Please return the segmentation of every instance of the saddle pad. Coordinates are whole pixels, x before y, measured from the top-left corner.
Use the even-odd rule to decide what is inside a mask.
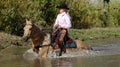
[[[66,45],[66,48],[77,48],[77,46],[74,40],[73,39],[72,43],[66,43],[65,47]]]

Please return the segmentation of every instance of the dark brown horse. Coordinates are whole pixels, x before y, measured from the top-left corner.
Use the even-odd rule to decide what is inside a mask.
[[[46,57],[46,56],[48,52],[52,52],[53,51],[53,47],[49,45],[51,44],[50,41],[50,34],[45,33],[40,30],[37,26],[33,24],[31,20],[27,20],[26,18],[26,24],[24,28],[24,31],[23,40],[26,41],[29,39],[33,40],[32,41],[32,45],[33,51],[37,52],[38,53],[40,57]],[[68,48],[67,47],[66,52],[68,52],[72,49],[73,50],[77,50],[82,49],[91,50],[91,47],[90,47],[86,45],[81,41],[79,40],[75,40],[76,44],[77,47],[75,48]]]

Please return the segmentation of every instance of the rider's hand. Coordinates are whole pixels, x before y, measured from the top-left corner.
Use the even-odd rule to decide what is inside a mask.
[[[58,28],[58,26],[54,26],[53,28],[54,30]]]
[[[52,36],[56,35],[55,34],[55,28],[53,28],[52,31]]]
[[[59,29],[62,27],[59,25],[58,28]]]

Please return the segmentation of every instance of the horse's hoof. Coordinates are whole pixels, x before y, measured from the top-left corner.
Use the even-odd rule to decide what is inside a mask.
[[[90,48],[90,50],[93,50],[93,48]]]
[[[62,56],[62,54],[59,54],[59,56]]]
[[[61,53],[60,51],[59,56],[62,56],[62,52]]]
[[[63,53],[66,53],[66,50],[63,50]]]

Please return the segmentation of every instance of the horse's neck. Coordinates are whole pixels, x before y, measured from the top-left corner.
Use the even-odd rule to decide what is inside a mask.
[[[45,33],[42,31],[36,26],[34,26],[36,29],[37,30],[33,33],[35,34],[39,37],[42,38],[47,35],[45,34],[47,33]]]
[[[35,46],[42,45],[43,45],[43,43],[45,39],[45,38],[47,35],[47,34],[43,32],[38,28],[37,28],[35,33],[34,33],[32,37],[32,41]]]

